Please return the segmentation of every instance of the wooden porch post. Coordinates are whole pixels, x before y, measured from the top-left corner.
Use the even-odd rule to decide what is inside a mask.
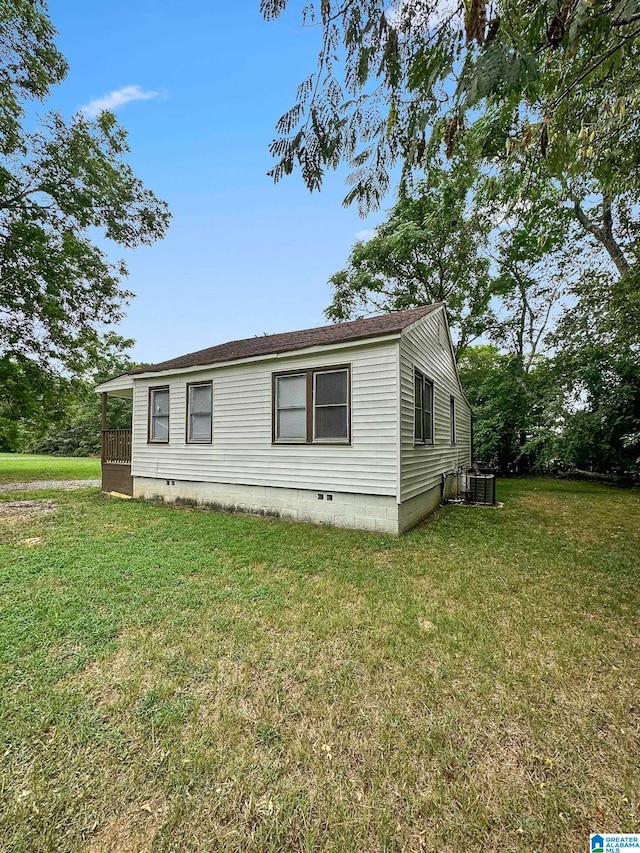
[[[105,434],[107,427],[107,393],[103,391],[101,395],[102,399],[102,411],[101,444],[101,460],[104,464],[105,456]]]

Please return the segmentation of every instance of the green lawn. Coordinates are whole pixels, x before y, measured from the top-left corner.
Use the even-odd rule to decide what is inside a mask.
[[[84,479],[99,478],[101,474],[100,467],[100,459],[92,457],[59,457],[31,454],[0,453],[0,484],[11,482],[56,479]]]
[[[504,509],[454,508],[438,511],[425,526],[401,538],[110,499],[93,490],[28,495],[55,500],[56,511],[22,520],[0,515],[0,673],[0,849],[10,851],[336,851],[583,851],[591,831],[639,831],[639,646],[640,495],[589,484],[532,480],[499,483]]]

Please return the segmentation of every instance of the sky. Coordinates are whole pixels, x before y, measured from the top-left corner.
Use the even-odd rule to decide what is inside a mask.
[[[71,116],[80,108],[90,113],[110,106],[128,131],[132,150],[128,158],[137,176],[169,204],[173,218],[165,240],[127,253],[115,246],[110,252],[113,258],[124,257],[131,273],[125,285],[136,294],[118,331],[137,340],[131,355],[138,361],[153,362],[234,339],[325,324],[324,312],[332,298],[327,278],[345,265],[351,245],[359,237],[366,237],[383,215],[382,211],[362,221],[355,208],[343,209],[345,171],[329,174],[320,193],[310,194],[297,173],[274,185],[267,173],[273,162],[268,149],[277,119],[293,104],[298,83],[314,70],[320,35],[318,29],[300,27],[300,5],[292,1],[292,10],[277,22],[265,22],[259,12],[259,0],[242,0],[233,4],[198,0],[182,5],[174,0],[109,0],[108,4],[79,0],[49,0],[50,17],[59,32],[58,45],[70,64],[69,74],[45,105]]]

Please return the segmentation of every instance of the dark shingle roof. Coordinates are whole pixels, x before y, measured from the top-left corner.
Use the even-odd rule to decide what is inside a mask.
[[[304,330],[250,338],[221,344],[149,366],[132,372],[134,374],[180,369],[282,353],[314,346],[327,345],[383,336],[400,332],[414,322],[441,307],[443,303],[434,304],[373,317]]]

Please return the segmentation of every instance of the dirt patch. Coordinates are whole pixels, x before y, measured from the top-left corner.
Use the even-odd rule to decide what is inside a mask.
[[[55,509],[55,505],[53,501],[49,500],[38,501],[32,500],[25,500],[21,501],[12,501],[0,502],[0,520],[11,523],[30,520],[39,515],[52,513]]]
[[[31,491],[48,489],[65,490],[70,490],[82,488],[96,487],[101,485],[101,480],[93,478],[92,479],[74,480],[42,480],[4,483],[0,483],[0,493],[4,492],[23,491]]]
[[[154,669],[157,663],[149,660],[148,645],[153,646],[155,642],[160,643],[164,632],[135,629],[124,629],[118,636],[119,645],[111,653],[94,661],[81,671],[63,679],[58,683],[62,688],[80,689],[97,704],[107,708],[116,704],[126,696],[141,694],[155,686],[156,679]]]
[[[114,815],[108,819],[92,838],[88,840],[84,847],[85,853],[144,853],[151,850],[154,838],[165,817],[167,810],[167,803],[162,795],[157,794],[149,799],[132,804],[119,814]]]
[[[21,540],[17,543],[18,546],[23,547],[36,547],[42,543],[43,539],[42,537],[36,536],[37,537],[32,537]]]

